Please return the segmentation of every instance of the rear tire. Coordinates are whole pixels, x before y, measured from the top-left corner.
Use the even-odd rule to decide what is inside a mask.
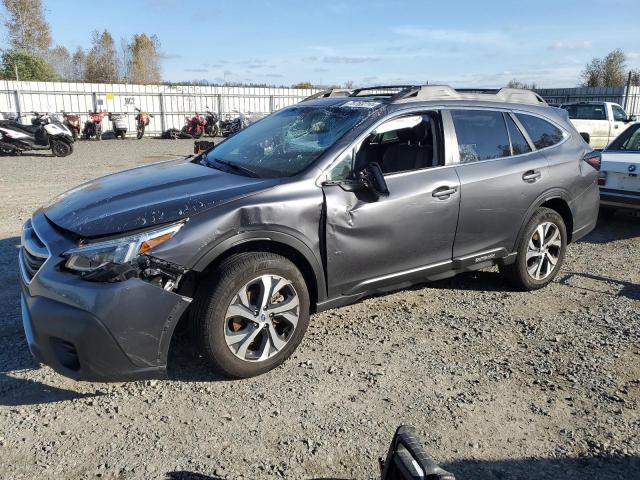
[[[139,140],[143,138],[145,130],[145,127],[143,126],[139,126],[137,130],[137,139]]]
[[[527,291],[539,289],[547,285],[555,278],[562,266],[565,256],[567,241],[566,226],[561,216],[554,210],[547,208],[537,208],[525,228],[518,243],[517,258],[513,264],[500,266],[500,272],[517,288]]]
[[[247,252],[234,255],[223,261],[198,288],[191,314],[193,334],[204,356],[213,366],[227,377],[236,378],[245,378],[263,374],[284,362],[294,351],[302,339],[309,323],[309,296],[303,276],[293,263],[280,255],[262,252]],[[270,285],[269,294],[265,294],[265,285]],[[284,305],[293,307],[282,310]],[[234,315],[237,310],[241,315]],[[264,309],[259,305],[267,305]],[[281,312],[277,312],[279,304]]]

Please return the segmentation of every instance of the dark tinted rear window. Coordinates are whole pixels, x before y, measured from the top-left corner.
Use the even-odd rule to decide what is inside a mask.
[[[511,155],[509,141],[504,118],[502,112],[475,110],[453,110],[451,112],[459,146],[460,162],[466,163],[503,157]]]
[[[536,148],[539,149],[545,148],[559,143],[563,138],[563,133],[559,128],[547,121],[535,116],[518,113],[516,115],[518,119],[524,127]]]
[[[531,148],[527,142],[524,136],[513,120],[510,115],[506,114],[505,116],[507,123],[508,130],[511,138],[511,142],[513,151],[513,155],[517,155],[526,153],[531,152]]]
[[[574,104],[572,105],[565,105],[561,108],[567,110],[571,119],[598,120],[606,120],[605,108],[604,104]]]

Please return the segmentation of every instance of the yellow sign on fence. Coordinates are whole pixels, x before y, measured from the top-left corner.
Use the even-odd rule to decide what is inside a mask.
[[[106,93],[106,100],[113,100],[114,98],[114,97],[113,93]]]

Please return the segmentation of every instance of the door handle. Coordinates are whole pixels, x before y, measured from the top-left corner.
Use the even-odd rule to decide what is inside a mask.
[[[541,172],[538,170],[529,170],[523,174],[522,178],[525,182],[532,183],[536,181],[542,177]]]
[[[444,199],[448,198],[453,194],[457,192],[457,187],[453,187],[445,186],[437,189],[432,192],[432,196],[439,199]]]

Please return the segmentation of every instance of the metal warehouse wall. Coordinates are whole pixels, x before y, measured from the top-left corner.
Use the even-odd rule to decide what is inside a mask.
[[[558,105],[564,103],[583,101],[607,101],[617,103],[625,108],[628,114],[640,115],[640,87],[629,87],[628,93],[626,87],[590,87],[568,88],[546,89],[536,89],[536,92],[542,96],[549,104]]]
[[[128,113],[129,132],[135,132],[135,107],[155,115],[150,124],[147,131],[152,134],[158,134],[170,128],[180,129],[185,124],[185,116],[210,110],[223,116],[232,115],[236,112],[267,114],[300,101],[319,90],[267,87],[185,86],[114,84],[74,83],[58,82],[0,81],[0,112],[26,114],[33,111],[56,113],[62,111],[81,114],[83,124],[88,117],[86,112],[98,110],[117,113],[122,112]],[[102,125],[105,131],[112,129],[106,116]]]

